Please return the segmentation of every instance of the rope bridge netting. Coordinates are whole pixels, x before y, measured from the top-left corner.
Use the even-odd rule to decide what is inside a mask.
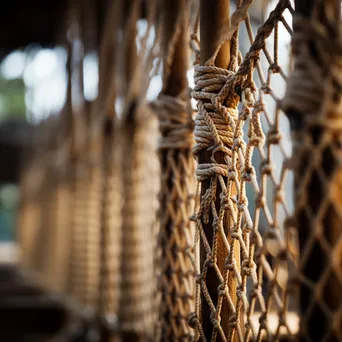
[[[305,340],[336,341],[341,339],[341,247],[342,205],[341,199],[340,68],[341,39],[339,2],[316,0],[306,7],[288,0],[271,1],[245,0],[212,2],[178,0],[124,1],[116,0],[110,9],[99,49],[99,95],[93,103],[87,103],[83,98],[82,57],[68,41],[68,97],[63,113],[42,122],[38,128],[34,154],[23,169],[20,232],[23,266],[32,271],[43,286],[64,296],[72,308],[73,321],[99,332],[101,341],[109,341],[113,338],[129,341],[274,341]],[[72,38],[82,41],[86,51],[89,14],[85,9],[70,5]],[[65,337],[68,342],[75,330],[65,329]]]

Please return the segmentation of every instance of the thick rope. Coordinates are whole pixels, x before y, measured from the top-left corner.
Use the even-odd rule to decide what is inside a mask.
[[[121,219],[122,200],[121,165],[120,132],[116,126],[112,128],[114,132],[110,134],[110,137],[105,141],[104,148],[104,168],[105,172],[103,198],[103,212],[101,242],[101,268],[100,291],[100,304],[99,309],[101,318],[105,320],[104,324],[112,330],[117,328],[117,316],[119,311],[120,289],[121,278],[120,271],[122,243]]]
[[[187,322],[189,314],[194,310],[194,292],[193,281],[194,273],[193,256],[194,230],[190,220],[190,214],[193,208],[194,174],[194,169],[192,153],[193,139],[193,124],[187,101],[177,98],[164,95],[160,95],[152,105],[159,117],[159,122],[161,137],[159,142],[160,158],[163,174],[161,181],[160,206],[160,232],[158,241],[161,255],[159,261],[161,272],[159,288],[161,295],[159,318],[161,323],[159,341],[187,341],[192,338],[193,333]]]
[[[122,172],[123,176],[124,196],[122,231],[121,295],[120,300],[119,315],[120,327],[123,333],[133,333],[143,336],[151,337],[156,316],[154,310],[155,306],[154,299],[156,283],[154,283],[155,276],[154,267],[154,249],[156,208],[155,203],[157,199],[158,167],[159,163],[156,152],[157,146],[158,126],[157,121],[149,107],[139,106],[127,114],[132,120],[123,120],[121,128],[123,134],[121,143],[123,156],[123,167]]]

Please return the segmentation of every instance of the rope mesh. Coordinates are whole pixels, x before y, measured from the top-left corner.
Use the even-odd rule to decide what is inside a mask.
[[[341,75],[341,33],[340,10],[338,2],[317,1],[311,19],[305,19],[301,16],[297,16],[294,25],[295,33],[292,41],[295,61],[295,72],[290,76],[289,84],[283,106],[289,113],[300,113],[302,121],[300,122],[301,130],[297,129],[295,137],[296,148],[294,153],[298,158],[295,163],[296,204],[294,218],[297,229],[301,257],[294,278],[300,284],[300,310],[301,324],[300,339],[304,341],[330,341],[342,339],[341,329],[342,325],[341,288],[342,281],[341,252],[342,203],[341,198],[341,100],[339,75]],[[316,52],[314,56],[310,53],[313,48]],[[298,94],[293,90],[300,87]]]
[[[191,317],[191,323],[203,340],[243,341],[269,339],[279,340],[282,335],[291,336],[296,333],[296,314],[289,307],[287,280],[289,268],[294,266],[297,252],[295,242],[283,223],[290,213],[285,194],[285,186],[288,175],[288,155],[284,146],[279,124],[282,115],[277,105],[278,96],[272,88],[272,79],[276,74],[286,80],[285,67],[279,63],[278,50],[278,26],[282,25],[291,35],[290,25],[284,19],[284,10],[294,13],[289,1],[279,1],[267,20],[260,27],[254,39],[250,18],[245,19],[246,31],[252,45],[238,66],[237,33],[232,38],[232,60],[228,71],[214,66],[210,60],[205,66],[195,66],[195,85],[193,96],[197,101],[198,113],[195,120],[195,132],[196,144],[194,151],[199,163],[196,174],[201,186],[200,204],[196,216],[196,225],[201,242],[200,265],[197,281],[197,313]],[[274,54],[268,52],[267,38],[273,39]],[[272,162],[276,152],[280,157],[276,165]],[[276,107],[274,115],[269,113],[268,107]],[[254,201],[254,212],[250,210],[249,201]],[[203,163],[203,151],[210,156]],[[258,91],[252,77],[260,85]],[[255,160],[261,165],[257,171]],[[264,55],[265,60],[259,60],[260,55]],[[288,248],[290,242],[293,249]]]
[[[107,60],[100,72],[101,94],[90,112],[72,108],[89,124],[82,127],[84,138],[76,156],[70,154],[69,144],[75,137],[71,129],[65,139],[48,141],[46,149],[36,145],[37,152],[23,171],[20,234],[24,266],[36,271],[48,288],[64,293],[82,308],[89,308],[125,341],[132,338],[156,341],[245,341],[316,340],[328,341],[341,339],[341,244],[342,203],[341,197],[340,46],[340,18],[336,18],[336,9],[320,0],[310,20],[297,16],[290,0],[269,1],[266,20],[259,22],[253,14],[260,2],[238,1],[229,26],[220,32],[217,50],[204,65],[200,65],[200,50],[198,0],[181,11],[166,49],[160,39],[159,2],[147,1],[143,20],[139,16],[139,1],[134,2],[123,25],[120,18],[123,2],[118,2],[113,8],[107,29],[116,34],[106,36],[104,47],[113,60]],[[166,93],[166,83],[176,75],[172,66],[182,29],[187,33],[194,63],[194,84],[191,101],[196,102],[197,110],[192,110],[187,88],[174,97]],[[227,69],[215,67],[215,59],[223,42],[230,39],[230,63]],[[162,90],[155,100],[147,102],[147,94],[155,76],[162,77]],[[102,130],[108,110],[117,116],[110,119],[114,127],[109,135]],[[57,126],[42,124],[37,131],[51,138]],[[131,56],[137,52],[136,65],[127,71]],[[289,41],[292,41],[294,64],[290,58]],[[192,18],[195,23],[191,36],[189,24]],[[120,37],[136,37],[124,43]],[[311,57],[312,50],[316,51],[317,60]],[[188,69],[185,65],[182,76],[186,77]],[[135,32],[141,25],[143,33]]]
[[[187,322],[189,314],[194,309],[193,286],[194,269],[193,256],[194,228],[190,221],[191,212],[193,208],[194,190],[194,164],[191,150],[192,146],[192,119],[184,100],[165,95],[161,95],[154,105],[159,117],[162,136],[159,145],[162,171],[160,201],[160,221],[159,246],[161,254],[159,262],[161,277],[159,286],[161,295],[160,311],[161,323],[160,341],[164,341],[189,339],[193,333]]]

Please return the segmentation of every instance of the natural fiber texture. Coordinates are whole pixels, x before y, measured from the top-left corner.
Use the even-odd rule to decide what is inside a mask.
[[[67,288],[68,278],[69,246],[70,237],[68,228],[70,223],[69,218],[69,211],[71,198],[71,194],[68,188],[68,183],[66,174],[63,169],[57,170],[56,165],[58,162],[51,158],[33,160],[27,166],[25,175],[22,179],[23,198],[22,199],[19,232],[19,240],[22,246],[23,255],[22,256],[23,265],[34,269],[43,285],[58,292],[65,291]],[[46,189],[50,191],[43,191]]]
[[[87,190],[86,195],[87,200],[86,207],[86,224],[84,233],[85,237],[85,253],[84,257],[85,261],[85,273],[84,277],[85,283],[84,304],[89,307],[98,308],[99,296],[100,253],[100,243],[101,221],[102,197],[102,190],[103,186],[102,184],[103,176],[101,163],[97,163],[94,165],[90,165],[89,172],[87,179],[88,183],[86,185]]]
[[[281,136],[279,130],[279,113],[277,109],[273,120],[268,114],[264,100],[265,94],[271,94],[276,99],[270,88],[272,73],[285,74],[277,61],[278,34],[274,33],[274,43],[275,49],[273,60],[267,50],[265,40],[278,28],[284,10],[288,9],[293,12],[289,1],[279,1],[275,9],[260,28],[254,40],[249,20],[245,21],[248,35],[251,41],[251,46],[242,63],[238,67],[239,57],[237,50],[237,32],[232,36],[231,47],[232,58],[229,70],[217,68],[210,62],[215,56],[203,66],[195,66],[195,86],[192,97],[197,100],[198,114],[195,121],[195,132],[196,144],[194,151],[199,163],[196,174],[202,188],[199,208],[195,216],[197,230],[200,237],[201,260],[199,273],[197,277],[197,310],[189,322],[196,330],[200,340],[241,341],[260,340],[264,337],[277,341],[284,333],[290,336],[293,332],[294,327],[290,327],[287,315],[288,305],[286,279],[289,265],[293,265],[294,251],[286,245],[293,240],[284,237],[284,227],[279,215],[281,208],[287,216],[289,212],[283,192],[287,171],[286,162],[277,177],[271,159],[273,146],[278,146],[282,149]],[[270,65],[266,80],[263,75],[262,66],[258,60],[261,53],[265,55]],[[247,190],[254,192],[256,199],[254,213],[250,212],[247,196]],[[254,68],[258,71],[261,88],[258,95],[252,79]],[[257,153],[261,161],[260,175],[256,172],[251,157]],[[260,119],[265,115],[269,128],[266,136]],[[272,198],[267,190],[267,184],[273,188]],[[244,126],[249,129],[244,134]],[[270,203],[274,208],[269,209]]]
[[[100,306],[100,314],[105,319],[107,324],[113,325],[117,324],[117,315],[119,310],[120,288],[120,268],[122,244],[121,218],[122,202],[121,165],[121,151],[119,142],[120,133],[117,126],[110,120],[114,127],[105,141],[105,147],[104,151],[105,163],[104,167],[105,171],[105,177],[103,199],[103,215],[101,245],[101,251]]]
[[[342,277],[341,256],[342,232],[342,168],[341,149],[342,119],[341,84],[342,66],[341,62],[342,50],[342,30],[337,2],[329,1],[317,1],[311,19],[305,19],[298,16],[294,23],[295,34],[292,42],[295,62],[295,70],[289,80],[289,86],[283,105],[292,120],[299,120],[301,130],[297,134],[297,145],[294,152],[295,164],[296,201],[295,220],[298,230],[301,258],[293,280],[300,285],[300,298],[301,326],[300,339],[304,341],[330,341],[342,339],[341,324]]]
[[[94,126],[87,125],[88,132],[82,132],[86,138],[78,148],[78,153],[77,157],[70,160],[70,164],[71,190],[74,197],[71,215],[72,219],[70,228],[71,232],[71,238],[69,268],[69,293],[76,302],[89,309],[98,310],[99,300],[100,272],[100,249],[103,195],[103,168],[101,151],[102,145],[102,132],[95,131]]]
[[[124,156],[122,165],[124,202],[123,207],[122,232],[121,294],[119,312],[119,318],[121,330],[126,333],[134,333],[144,336],[151,337],[155,320],[154,303],[155,288],[154,277],[154,245],[153,241],[155,237],[154,227],[156,212],[155,202],[157,198],[158,171],[159,163],[156,152],[157,148],[158,128],[157,120],[154,116],[149,107],[138,103],[136,107],[131,106],[124,119],[120,128],[122,135],[122,155]]]
[[[39,192],[39,186],[42,184],[37,184],[38,182],[35,176],[41,169],[32,160],[31,163],[25,167],[24,172],[22,173],[20,186],[21,192],[20,207],[18,229],[18,238],[21,248],[21,264],[26,268],[33,268],[33,257],[37,242],[37,236],[41,214],[40,216],[41,208],[38,194]]]
[[[75,300],[80,303],[83,303],[85,296],[85,244],[85,239],[84,228],[86,225],[86,213],[87,209],[86,207],[87,193],[86,195],[87,181],[82,162],[77,160],[74,165],[74,170],[72,188],[74,195],[74,203],[72,215],[71,238],[71,243],[70,250],[71,255],[70,262],[70,273],[69,277],[70,285],[69,295]]]
[[[177,50],[184,20],[191,16],[185,8],[174,22],[174,33],[161,40],[163,21],[162,1],[131,2],[117,1],[110,13],[100,54],[99,97],[87,110],[83,97],[83,80],[72,90],[72,81],[77,74],[83,75],[82,57],[70,47],[68,62],[69,72],[66,110],[58,117],[51,117],[38,128],[39,135],[32,160],[24,170],[21,187],[20,241],[23,252],[22,265],[35,271],[43,285],[53,291],[62,291],[77,303],[81,315],[90,311],[93,315],[90,324],[108,335],[115,330],[122,340],[181,341],[275,341],[286,340],[329,341],[341,340],[342,292],[341,248],[342,244],[342,183],[341,136],[342,43],[339,5],[332,0],[317,0],[311,18],[294,17],[293,53],[295,71],[288,76],[286,70],[288,66],[280,49],[283,40],[292,36],[291,20],[294,13],[290,0],[279,0],[255,36],[249,16],[253,8],[251,0],[238,0],[229,25],[221,27],[213,43],[217,48],[207,62],[200,66],[199,15],[196,16],[191,38],[195,61],[193,98],[197,103],[198,112],[193,125],[191,108],[186,89],[171,97],[176,68],[182,63]],[[215,58],[222,44],[230,40],[230,64],[227,70],[215,66]],[[160,96],[150,104],[146,98],[152,88],[150,79],[162,73],[163,85]],[[103,133],[103,124],[109,118],[116,128],[110,133]],[[283,112],[287,113],[293,132],[293,139],[286,137],[288,122]],[[292,214],[292,188],[296,191],[295,210]],[[194,196],[194,176],[198,182],[198,193]],[[280,92],[288,81],[285,100]],[[292,166],[295,166],[295,187],[292,181]],[[292,159],[290,153],[292,140],[295,145]],[[71,39],[84,39],[74,32]],[[192,150],[198,164],[195,172]]]
[[[161,134],[159,145],[161,166],[162,170],[159,217],[160,221],[160,232],[158,240],[158,245],[161,255],[158,261],[161,274],[159,285],[161,297],[159,317],[160,323],[160,341],[188,341],[193,333],[187,323],[189,314],[194,310],[194,288],[193,283],[194,271],[193,258],[194,228],[190,220],[191,213],[193,209],[194,187],[194,166],[192,154],[193,138],[192,132],[193,128],[191,113],[186,101],[179,98],[164,95],[160,95],[153,105],[159,117],[159,123]]]

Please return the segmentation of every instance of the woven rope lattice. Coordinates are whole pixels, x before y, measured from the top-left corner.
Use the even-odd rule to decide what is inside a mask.
[[[295,250],[290,248],[293,239],[284,228],[284,220],[290,213],[284,193],[286,177],[288,173],[287,158],[279,127],[281,114],[276,105],[275,115],[270,115],[265,101],[277,102],[278,98],[271,88],[272,75],[277,74],[286,80],[283,68],[278,61],[278,25],[282,25],[289,34],[293,33],[283,16],[284,10],[294,13],[289,1],[280,1],[253,39],[250,19],[245,20],[247,34],[252,44],[241,64],[237,65],[239,59],[234,42],[238,34],[233,35],[231,67],[227,70],[213,66],[211,60],[204,66],[195,66],[195,85],[193,96],[197,101],[198,112],[195,122],[196,145],[194,151],[199,161],[196,174],[202,188],[200,203],[195,219],[200,238],[201,260],[197,283],[197,312],[189,320],[202,340],[243,341],[267,339],[278,340],[282,334],[292,335],[296,329],[289,319],[297,316],[288,314],[288,289],[286,283],[289,266],[294,264]],[[281,155],[284,164],[276,171],[273,161],[275,146]],[[266,40],[272,34],[275,55],[268,53]],[[262,54],[269,65],[265,78],[263,65],[258,60]],[[258,94],[251,78],[256,69],[256,82],[261,85]],[[200,163],[204,150],[210,157],[210,162]],[[260,160],[260,170],[255,169],[252,157]],[[246,191],[255,208],[251,211]]]
[[[342,223],[342,192],[341,125],[342,110],[341,99],[341,83],[340,79],[342,70],[341,59],[342,33],[337,1],[317,1],[311,18],[306,20],[298,15],[294,23],[295,34],[292,42],[295,62],[295,69],[289,80],[289,85],[283,107],[293,116],[301,116],[301,130],[297,132],[297,142],[294,154],[297,158],[295,166],[296,200],[295,221],[297,227],[301,256],[294,280],[300,284],[300,302],[301,324],[300,339],[304,341],[330,341],[342,339],[342,304],[342,269],[341,265]],[[298,94],[293,90],[300,87]]]
[[[159,143],[160,155],[162,171],[160,201],[161,205],[160,212],[160,232],[158,242],[161,254],[159,262],[161,277],[159,288],[161,296],[159,319],[161,323],[160,330],[160,341],[187,340],[192,336],[192,329],[187,325],[188,315],[194,310],[193,285],[194,270],[193,259],[193,249],[194,228],[191,224],[190,217],[193,209],[194,187],[194,166],[192,154],[193,139],[192,132],[193,122],[186,101],[179,98],[164,95],[160,95],[154,104],[155,109],[159,116],[160,128],[162,136]]]

